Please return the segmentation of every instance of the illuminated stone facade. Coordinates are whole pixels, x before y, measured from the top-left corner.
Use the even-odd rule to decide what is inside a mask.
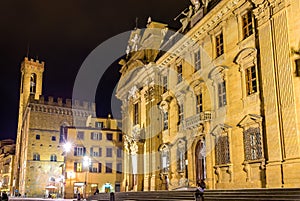
[[[66,164],[65,169],[65,198],[75,198],[77,189],[82,195],[87,197],[93,195],[98,188],[100,192],[119,192],[122,180],[122,159],[123,155],[122,146],[122,133],[118,126],[118,120],[109,118],[89,118],[85,127],[65,127],[65,143],[69,143],[71,148],[69,152],[66,150],[64,155]]]
[[[21,77],[20,98],[19,115],[16,146],[16,155],[15,159],[13,188],[14,192],[31,197],[44,197],[50,192],[55,192],[58,196],[62,196],[63,183],[62,170],[64,159],[62,155],[63,152],[61,143],[61,132],[63,127],[73,125],[75,119],[77,126],[84,126],[89,115],[94,115],[95,105],[87,102],[80,103],[79,101],[64,100],[61,98],[53,99],[53,96],[46,99],[42,96],[42,85],[44,66],[44,62],[35,61],[31,59],[25,58],[21,66]],[[50,186],[55,186],[55,189],[46,189]]]
[[[0,188],[1,192],[6,192],[9,194],[13,193],[12,192],[13,180],[13,169],[15,150],[15,145],[14,140],[8,139],[0,141]]]
[[[181,19],[183,27],[170,37],[166,33],[166,25],[153,22],[149,22],[144,32],[138,29],[132,32],[128,48],[128,57],[120,62],[122,76],[117,89],[117,97],[122,101],[123,129],[125,136],[124,149],[126,153],[124,157],[124,179],[122,185],[125,191],[144,191],[181,188],[195,186],[200,180],[205,180],[208,189],[266,188],[299,187],[300,183],[300,123],[299,118],[300,92],[300,49],[299,45],[300,23],[299,0],[221,0],[212,0],[204,5],[195,5],[191,11],[192,15]],[[131,43],[138,37],[137,43]]]

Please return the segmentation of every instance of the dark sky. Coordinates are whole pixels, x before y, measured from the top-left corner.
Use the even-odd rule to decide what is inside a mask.
[[[120,33],[131,30],[135,27],[135,20],[138,16],[138,28],[144,28],[148,17],[151,16],[153,21],[157,21],[167,23],[172,28],[179,28],[180,22],[172,20],[191,3],[187,0],[110,0],[1,0],[0,5],[0,77],[1,100],[0,109],[0,139],[11,138],[16,138],[20,77],[20,65],[22,61],[27,54],[27,50],[29,45],[29,57],[45,61],[45,68],[43,86],[43,95],[57,97],[70,98],[72,94],[72,90],[75,77],[82,63],[92,50],[104,41]],[[101,89],[106,89],[104,93],[107,93],[106,98],[114,87],[111,83],[116,83],[119,76],[118,71],[119,65],[110,66],[108,76],[103,79],[98,87],[101,95],[103,93]],[[106,116],[109,111],[110,103],[110,99],[97,102],[99,116]]]

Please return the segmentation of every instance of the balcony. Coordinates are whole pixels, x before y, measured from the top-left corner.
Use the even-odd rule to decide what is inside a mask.
[[[200,124],[202,124],[206,121],[210,121],[212,118],[212,113],[209,111],[205,111],[198,114],[197,114],[193,116],[186,118],[184,122],[184,128],[187,129],[192,129],[200,126]]]

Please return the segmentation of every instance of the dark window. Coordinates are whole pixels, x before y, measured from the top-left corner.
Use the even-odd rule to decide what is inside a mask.
[[[183,82],[182,81],[182,77],[183,79],[182,74],[182,64],[179,64],[177,67],[177,83]]]
[[[102,171],[102,163],[98,163],[98,173],[101,173]]]
[[[295,60],[296,70],[296,76],[299,77],[300,77],[300,59],[296,59],[298,60]]]
[[[106,173],[112,173],[112,163],[106,163]]]
[[[52,136],[51,139],[52,141],[56,141],[56,136]]]
[[[133,115],[134,115],[133,117],[134,123],[133,121],[134,125],[139,124],[139,104],[137,103],[134,104],[134,108]]]
[[[202,93],[201,93],[197,95],[196,98],[196,110],[197,114],[201,114],[199,113],[203,112],[203,100]]]
[[[57,161],[57,156],[54,154],[53,153],[50,157],[50,161],[55,162]]]
[[[223,33],[219,33],[221,34],[217,35],[215,39],[216,39],[216,55],[217,57],[221,56],[224,52],[224,46],[223,37]]]
[[[226,99],[226,86],[225,81],[221,81],[223,82],[218,83],[218,95],[219,107],[223,107],[227,104]]]
[[[195,71],[197,71],[201,69],[201,59],[200,50],[199,50],[195,52],[194,55],[194,59]]]
[[[86,154],[86,148],[84,147],[74,147],[74,156],[85,156]]]
[[[251,11],[248,11],[247,13],[242,16],[242,21],[243,37],[244,39],[248,37],[253,34],[253,26],[252,15]]]
[[[84,132],[82,131],[78,131],[77,134],[77,140],[84,140]]]
[[[111,133],[107,133],[106,136],[108,141],[112,141],[113,139],[113,134]]]
[[[228,136],[226,135],[220,135],[222,136],[218,136],[216,140],[216,163],[217,165],[226,164],[230,163],[230,159],[229,144]]]
[[[102,155],[102,148],[95,147],[91,147],[90,150],[90,156],[95,157],[101,157]]]
[[[168,88],[168,77],[167,76],[163,76],[162,80],[163,88],[163,93],[167,92]]]
[[[116,173],[121,174],[122,172],[122,163],[117,163],[116,169]]]
[[[40,135],[38,133],[36,136],[36,140],[40,140]]]
[[[244,131],[244,142],[245,160],[254,160],[261,159],[262,157],[262,147],[260,129],[258,128],[250,128]]]
[[[106,157],[112,157],[112,148],[106,148]]]
[[[40,155],[38,153],[34,153],[33,156],[33,160],[36,161],[40,161]]]
[[[122,157],[122,148],[117,148],[117,157],[120,158]]]
[[[178,114],[179,122],[180,124],[183,120],[184,119],[183,106],[181,103],[179,106],[178,104]]]
[[[122,133],[119,133],[118,136],[118,141],[120,142],[124,141],[123,140],[122,141],[123,137]]]
[[[255,66],[253,66],[248,68],[247,68],[245,73],[246,77],[246,85],[247,95],[250,95],[257,92],[257,85],[256,70]]]
[[[166,130],[168,129],[168,121],[169,117],[168,116],[168,112],[163,112],[163,129]]]

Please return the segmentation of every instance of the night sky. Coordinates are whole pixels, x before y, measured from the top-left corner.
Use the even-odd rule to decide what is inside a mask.
[[[187,0],[122,0],[124,1],[87,0],[1,0],[0,5],[0,77],[0,88],[1,94],[0,103],[0,139],[12,138],[16,139],[19,94],[20,78],[20,65],[27,53],[30,58],[38,59],[45,62],[45,70],[43,78],[43,95],[48,96],[68,98],[72,97],[73,84],[77,73],[82,63],[92,50],[109,38],[126,31],[134,29],[136,22],[136,18],[138,18],[138,28],[144,28],[149,16],[155,21],[167,23],[170,28],[178,29],[181,22],[172,20],[191,3]],[[116,61],[113,65],[108,68],[107,75],[99,82],[97,96],[107,98],[97,98],[97,112],[98,116],[106,116],[110,111],[110,99],[112,91],[119,78],[119,66]]]

